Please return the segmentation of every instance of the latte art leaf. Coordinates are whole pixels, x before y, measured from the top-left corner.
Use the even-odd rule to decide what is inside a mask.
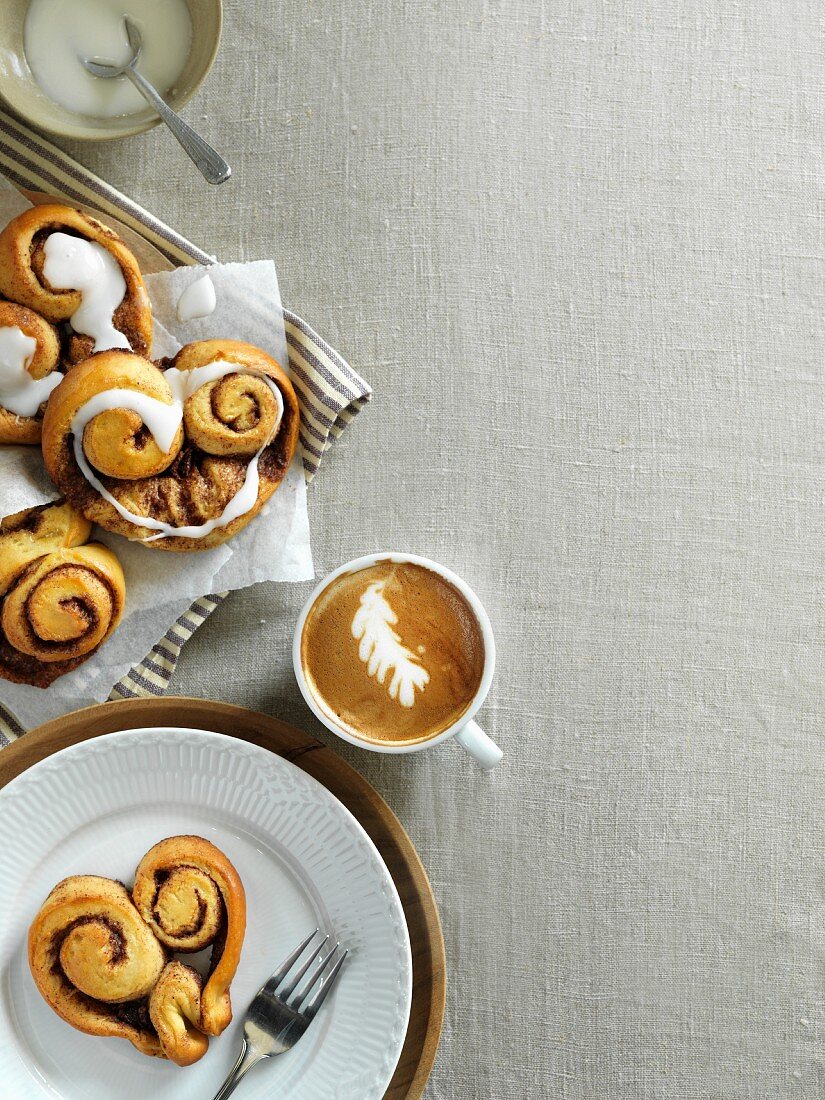
[[[402,644],[399,636],[392,628],[399,619],[384,596],[385,581],[377,581],[370,585],[360,598],[360,605],[352,621],[351,629],[353,637],[360,642],[358,651],[360,660],[367,665],[367,673],[381,684],[385,683],[388,671],[392,670],[392,676],[387,690],[391,698],[407,708],[415,706],[415,690],[423,691],[430,678],[425,668],[419,663],[415,654]]]

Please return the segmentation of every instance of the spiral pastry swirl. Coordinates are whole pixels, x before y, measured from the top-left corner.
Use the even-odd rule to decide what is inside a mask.
[[[133,898],[138,911],[161,943],[173,952],[190,953],[212,946],[209,976],[200,995],[200,1016],[196,1026],[207,1035],[219,1035],[232,1019],[229,987],[238,965],[245,932],[246,906],[243,886],[232,864],[222,852],[207,840],[194,836],[179,836],[160,841],[144,856],[136,871]]]
[[[142,1053],[162,1057],[163,1048],[150,1019],[147,999],[160,978],[167,961],[166,953],[137,911],[125,887],[119,882],[98,876],[84,875],[65,879],[52,890],[30,927],[28,939],[29,966],[39,991],[51,1008],[69,1024],[90,1035],[125,1037]]]
[[[106,546],[87,542],[91,525],[64,501],[20,512],[1,521],[0,531],[0,675],[14,681],[44,687],[89,658],[117,626],[122,614],[125,597],[125,580],[118,560]]]
[[[42,446],[46,467],[53,481],[82,514],[109,530],[146,543],[150,548],[177,551],[207,549],[226,541],[252,521],[283,480],[298,444],[299,406],[292,384],[276,362],[259,349],[236,341],[212,340],[186,345],[163,371],[142,357],[119,351],[103,352],[72,368],[51,396],[44,418]],[[80,457],[77,451],[77,434],[82,434]]]
[[[60,362],[60,341],[56,329],[35,311],[13,302],[0,301],[0,330],[18,331],[25,341],[34,341],[34,348],[25,366],[25,372],[34,384],[50,376],[58,369]],[[5,378],[0,374],[0,444],[38,444],[41,438],[42,408],[49,395],[49,386],[32,387],[42,398],[40,405],[32,415],[21,414],[4,405],[5,389]],[[10,390],[9,396],[19,395],[22,385],[18,380]],[[9,366],[0,362],[0,370]]]
[[[261,374],[230,374],[218,380],[201,385],[186,401],[184,407],[184,423],[188,440],[206,454],[221,456],[251,456],[271,441],[282,412],[272,390]],[[203,341],[183,347],[173,363],[178,370],[193,370],[220,359],[228,359],[242,368],[260,371],[263,353],[251,346],[227,341]]]
[[[48,237],[55,232],[98,244],[110,254],[123,276],[126,291],[112,313],[112,324],[124,337],[133,351],[144,356],[150,351],[152,339],[152,317],[150,301],[135,257],[118,235],[94,218],[76,209],[54,203],[32,207],[11,220],[0,235],[0,294],[37,312],[54,324],[67,323],[83,304],[80,290],[54,288],[49,282],[44,271],[46,260],[45,247]],[[65,362],[70,365],[86,359],[95,349],[94,339],[69,327],[63,353]]]
[[[98,647],[120,618],[122,603],[118,590],[122,580],[122,574],[111,551],[97,543],[73,549],[53,552],[27,568],[5,597],[0,618],[5,638],[18,651],[43,662],[64,662],[76,657],[87,657]]]

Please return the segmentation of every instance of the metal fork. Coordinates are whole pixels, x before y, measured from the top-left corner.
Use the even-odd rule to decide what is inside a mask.
[[[225,182],[231,176],[231,168],[221,155],[170,107],[154,87],[139,71],[136,67],[140,57],[143,41],[140,29],[128,16],[124,16],[126,34],[133,56],[122,66],[80,56],[79,61],[89,73],[103,80],[126,76],[161,117],[185,151],[200,170],[207,182],[217,184]]]
[[[260,1061],[284,1053],[292,1048],[308,1028],[335,983],[348,952],[338,942],[325,956],[320,958],[331,936],[325,935],[292,974],[293,969],[320,931],[316,928],[283,962],[258,992],[249,1007],[244,1024],[244,1033],[241,1052],[232,1070],[214,1098],[222,1100],[230,1096],[246,1073]]]

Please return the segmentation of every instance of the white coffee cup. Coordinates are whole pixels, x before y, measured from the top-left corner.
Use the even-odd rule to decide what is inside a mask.
[[[329,730],[350,743],[379,753],[398,754],[416,752],[431,748],[453,737],[486,771],[494,768],[502,758],[502,751],[474,720],[490,689],[495,667],[495,643],[489,617],[475,592],[458,576],[435,561],[417,555],[389,552],[383,552],[363,556],[346,563],[325,577],[316,587],[300,612],[295,629],[292,652],[295,675],[303,697],[314,714]],[[484,665],[480,684],[469,706],[456,722],[432,737],[411,743],[380,743],[357,737],[338,723],[334,715],[322,708],[305,679],[301,655],[301,645],[304,626],[310,611],[323,591],[341,575],[360,571],[386,560],[399,563],[412,563],[428,569],[444,578],[463,595],[473,612],[481,629],[484,646]]]

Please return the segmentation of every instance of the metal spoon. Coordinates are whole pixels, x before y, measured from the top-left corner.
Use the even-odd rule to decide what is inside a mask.
[[[93,75],[102,79],[110,79],[123,75],[127,77],[162,118],[177,140],[211,185],[225,182],[231,176],[231,168],[223,158],[193,129],[171,109],[154,87],[136,68],[142,48],[142,35],[140,29],[129,17],[125,16],[125,28],[129,44],[133,52],[129,61],[123,66],[83,57],[78,57],[86,70]]]

